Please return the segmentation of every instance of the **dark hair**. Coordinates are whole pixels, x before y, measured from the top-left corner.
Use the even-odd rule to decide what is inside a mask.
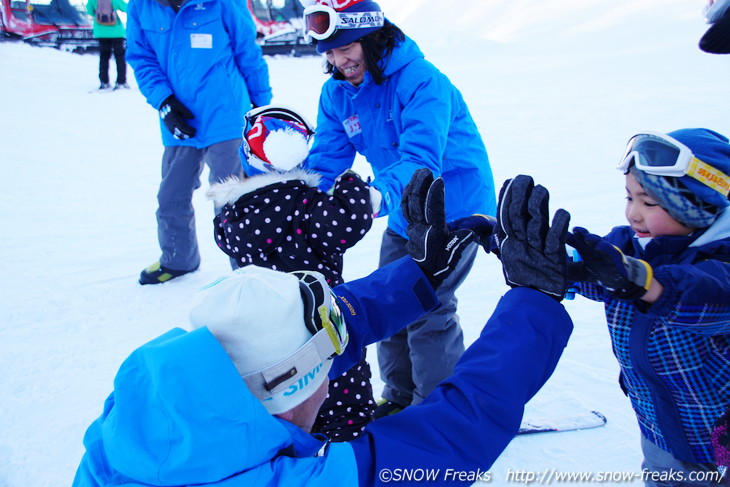
[[[386,19],[384,23],[383,27],[355,41],[361,43],[367,69],[376,84],[382,84],[385,80],[381,63],[382,60],[388,58],[396,45],[404,40],[405,36],[401,29],[391,22]],[[336,67],[331,64],[325,59],[324,66],[325,73],[330,75],[339,80],[345,79]]]

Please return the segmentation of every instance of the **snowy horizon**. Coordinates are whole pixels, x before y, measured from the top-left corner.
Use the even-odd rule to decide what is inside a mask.
[[[230,270],[227,258],[212,239],[212,204],[205,199],[207,169],[194,199],[202,261],[200,271],[160,286],[139,286],[138,272],[159,258],[155,214],[162,148],[156,111],[147,105],[129,71],[132,90],[101,94],[89,92],[98,86],[96,55],[80,55],[0,41],[1,153],[8,174],[0,183],[0,220],[3,229],[0,322],[0,487],[52,487],[70,485],[84,450],[82,442],[85,429],[99,416],[121,362],[134,349],[175,326],[188,328],[188,304],[198,288]],[[699,0],[550,0],[488,0],[469,4],[452,0],[379,0],[384,11],[461,90],[487,146],[497,187],[515,174],[529,174],[551,191],[551,211],[562,206],[572,214],[571,226],[583,226],[600,235],[624,223],[624,178],[614,168],[629,136],[639,130],[669,131],[686,127],[706,127],[730,136],[730,57],[702,53],[696,45],[706,29]],[[527,407],[526,418],[548,418],[597,409],[609,419],[605,428],[516,438],[489,470],[495,487],[517,483],[509,471],[612,472],[641,474],[641,456],[637,420],[617,384],[618,367],[612,352],[601,305],[579,297],[565,303],[576,328],[554,375]],[[275,102],[296,107],[314,122],[320,88],[325,79],[320,57],[267,57]],[[474,340],[507,287],[495,256],[480,254],[468,279],[458,291],[459,313],[467,344]],[[376,269],[384,219],[378,219],[363,241],[345,254],[344,278],[351,281]],[[373,347],[368,356],[373,369],[376,394],[382,389]],[[359,158],[354,169],[368,176],[370,168]],[[638,478],[616,485],[642,485]]]

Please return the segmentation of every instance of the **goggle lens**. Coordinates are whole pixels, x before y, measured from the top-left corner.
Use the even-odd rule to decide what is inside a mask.
[[[629,170],[632,162],[640,169],[649,173],[659,175],[681,177],[684,173],[693,155],[688,148],[664,135],[656,133],[644,133],[636,135],[630,139],[620,163],[618,169],[625,173]]]
[[[316,34],[322,35],[326,33],[330,26],[330,15],[326,12],[322,11],[318,11],[306,15],[305,20],[305,32],[313,32]]]
[[[636,151],[641,159],[641,164],[645,166],[654,167],[671,167],[677,164],[679,159],[680,151],[677,147],[671,146],[662,141],[654,139],[642,138],[635,143],[631,151]]]

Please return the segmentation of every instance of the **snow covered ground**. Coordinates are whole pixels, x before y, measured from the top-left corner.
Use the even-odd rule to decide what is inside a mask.
[[[161,148],[156,112],[147,105],[132,79],[133,90],[106,94],[88,93],[97,86],[95,57],[0,42],[0,159],[5,176],[0,183],[0,487],[56,487],[70,484],[83,451],[82,440],[86,427],[99,415],[119,364],[135,348],[173,326],[187,326],[188,302],[199,287],[228,270],[228,261],[211,240],[212,207],[199,190],[195,200],[203,263],[200,272],[161,286],[138,286],[138,272],[158,258],[155,217]],[[623,221],[623,178],[613,169],[629,135],[644,128],[662,131],[701,125],[730,135],[730,58],[702,53],[696,45],[705,28],[699,0],[483,0],[477,3],[451,0],[381,0],[382,8],[462,90],[487,144],[497,184],[519,173],[530,174],[552,191],[554,203],[571,211],[574,223],[601,234]],[[544,472],[628,475],[640,473],[639,435],[632,411],[616,383],[617,371],[600,306],[580,298],[565,303],[577,326],[557,371],[528,407],[528,417],[552,417],[596,408],[609,418],[606,427],[594,430],[516,438],[491,469],[493,486],[521,483],[515,472]],[[297,107],[314,120],[322,75],[320,58],[268,57],[275,101]],[[460,314],[468,343],[474,339],[506,286],[494,257],[482,255],[460,292]],[[378,221],[366,238],[346,255],[345,277],[352,280],[374,270],[384,221]],[[355,167],[367,175],[368,167],[360,160]]]

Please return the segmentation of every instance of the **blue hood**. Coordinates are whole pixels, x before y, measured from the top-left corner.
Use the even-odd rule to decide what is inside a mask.
[[[400,70],[408,64],[418,59],[424,58],[425,57],[415,41],[406,36],[404,40],[398,44],[396,49],[393,49],[390,56],[381,60],[381,66],[385,77],[388,77]]]
[[[277,476],[272,461],[286,448],[288,456],[313,456],[323,443],[298,428],[271,415],[249,391],[225,352],[206,327],[190,332],[175,328],[136,350],[123,363],[115,379],[115,390],[106,401],[103,414],[89,428],[84,439],[87,451],[73,485],[106,485],[114,481],[169,486],[215,483],[239,473],[256,470],[248,473],[257,485],[266,485]]]

